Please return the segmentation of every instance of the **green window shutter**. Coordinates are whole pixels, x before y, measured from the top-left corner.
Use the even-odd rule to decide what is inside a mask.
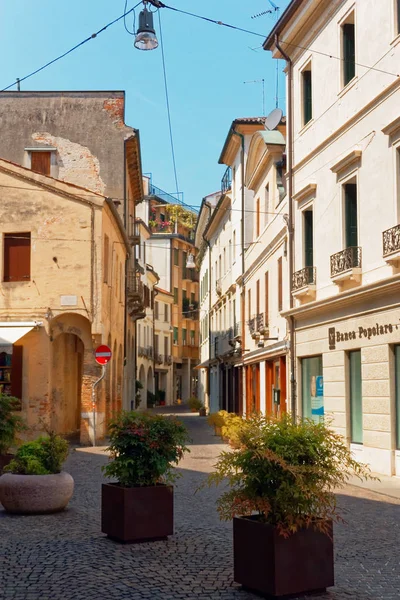
[[[362,444],[363,442],[363,425],[362,420],[363,416],[362,411],[362,389],[361,366],[361,350],[349,352],[350,368],[350,410],[351,432],[351,442]]]
[[[179,266],[179,249],[174,249],[174,264],[175,266]]]
[[[178,304],[178,288],[174,288],[174,303],[177,304]]]
[[[304,241],[305,263],[305,267],[313,267],[313,211],[309,210],[304,211]]]
[[[357,213],[357,185],[352,183],[345,185],[345,225],[346,247],[358,247],[358,236]]]
[[[187,261],[187,254],[186,252],[182,252],[182,275],[183,279],[186,279],[187,277],[187,271],[186,267]]]
[[[190,332],[190,343],[191,345],[195,345],[195,332],[196,331],[192,330]]]
[[[187,331],[184,327],[182,330],[182,342],[185,344],[187,340]]]
[[[343,75],[344,85],[347,85],[355,76],[355,25],[349,23],[342,26],[343,38]]]
[[[303,117],[304,125],[308,123],[312,118],[312,75],[311,70],[307,70],[302,72],[303,82]]]
[[[179,328],[175,327],[173,329],[173,340],[174,344],[177,344],[178,342],[178,329]]]

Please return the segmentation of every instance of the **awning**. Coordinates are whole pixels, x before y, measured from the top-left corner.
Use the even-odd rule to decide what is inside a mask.
[[[210,364],[210,360],[208,358],[207,360],[194,367],[194,369],[198,369],[199,370],[203,368],[207,368]]]
[[[0,352],[4,352],[11,353],[12,345],[28,333],[35,327],[42,324],[37,322],[2,322],[0,325]]]

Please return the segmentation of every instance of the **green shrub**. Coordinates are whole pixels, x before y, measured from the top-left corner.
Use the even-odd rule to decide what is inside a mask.
[[[12,445],[16,443],[16,435],[26,429],[22,418],[14,413],[16,406],[20,406],[20,400],[11,396],[0,394],[0,455],[5,454]]]
[[[143,389],[143,385],[140,380],[136,380],[135,386],[136,384],[135,403],[135,409],[136,409],[140,406],[141,400],[141,390]]]
[[[241,437],[243,429],[247,426],[248,421],[239,416],[234,413],[227,413],[223,418],[223,423],[221,431],[222,437],[228,439],[232,447],[238,447],[241,442]]]
[[[290,416],[285,415],[279,420],[257,415],[246,421],[246,425],[238,431],[238,446],[235,450],[221,453],[215,471],[208,478],[209,484],[217,484],[226,479],[231,489],[222,494],[217,503],[220,519],[228,520],[236,516],[247,516],[257,513],[261,521],[276,526],[282,535],[287,536],[301,528],[310,526],[327,533],[327,520],[332,519],[337,522],[342,520],[337,511],[334,490],[342,486],[353,473],[360,478],[371,478],[369,469],[354,460],[342,437],[323,424],[304,419],[293,423]]]
[[[187,400],[187,404],[190,409],[194,411],[197,411],[203,408],[203,404],[201,400],[200,400],[196,397],[192,397]]]
[[[172,467],[179,462],[187,448],[188,437],[187,430],[181,422],[173,418],[146,413],[128,412],[123,412],[110,422],[109,429],[111,462],[103,468],[106,476],[110,478],[115,478],[122,487],[152,486],[161,483],[171,483],[176,477]]]
[[[52,432],[46,437],[40,437],[33,441],[25,443],[19,447],[13,460],[4,468],[4,472],[10,472],[15,474],[36,475],[55,474],[60,472],[63,464],[67,457],[68,453],[68,442],[60,436]]]

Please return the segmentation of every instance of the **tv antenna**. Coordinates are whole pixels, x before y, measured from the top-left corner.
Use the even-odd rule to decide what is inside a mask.
[[[271,0],[267,0],[272,8],[254,15],[250,18],[255,19],[264,16],[268,14],[275,14],[277,22],[279,20],[279,16],[280,8]],[[275,107],[278,108],[279,94],[279,63],[280,62],[276,61],[276,90],[275,103]]]
[[[262,85],[262,116],[265,116],[265,80],[263,79],[259,79],[257,80],[245,81],[242,83],[246,84],[261,83]]]

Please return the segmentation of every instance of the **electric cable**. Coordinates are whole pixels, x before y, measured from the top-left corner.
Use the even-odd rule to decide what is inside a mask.
[[[179,195],[179,188],[177,174],[175,154],[173,136],[170,108],[168,88],[166,70],[165,55],[164,50],[162,30],[161,21],[160,11],[158,11],[159,24],[161,53],[162,57],[163,74],[165,91],[167,112],[169,129],[171,149],[174,174],[177,195]]]

